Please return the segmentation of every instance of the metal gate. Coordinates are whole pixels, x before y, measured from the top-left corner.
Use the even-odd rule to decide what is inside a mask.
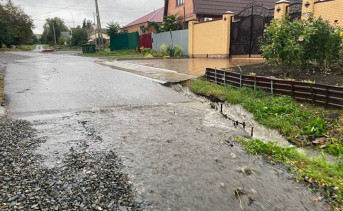
[[[286,8],[288,14],[289,14],[291,20],[299,19],[301,17],[302,13],[302,3],[300,2],[296,2],[291,4]]]
[[[231,33],[230,52],[230,56],[235,55],[249,55],[250,58],[252,54],[260,54],[259,42],[259,38],[263,35],[266,24],[270,23],[274,16],[274,9],[270,9],[262,6],[252,6],[247,8],[242,11],[231,20]]]

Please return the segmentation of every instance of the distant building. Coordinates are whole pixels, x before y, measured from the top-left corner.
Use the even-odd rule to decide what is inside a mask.
[[[42,37],[42,34],[34,34],[34,35],[39,41]]]
[[[97,38],[98,38],[98,32],[92,30],[92,31],[89,32],[89,39],[94,40]],[[103,39],[106,39],[104,40],[109,41],[110,39],[110,38],[107,33],[107,30],[105,29],[103,29],[101,30]]]
[[[69,31],[65,32],[61,32],[61,37],[65,38],[63,39],[69,39],[67,38],[71,39],[72,35],[73,34]]]
[[[127,32],[130,33],[135,32],[139,32],[140,35],[150,33],[156,33],[156,30],[154,26],[151,26],[148,30],[147,27],[150,21],[151,22],[156,22],[157,24],[161,24],[163,21],[164,8],[160,8],[160,9],[154,11],[130,23],[124,27],[122,29],[123,32]]]

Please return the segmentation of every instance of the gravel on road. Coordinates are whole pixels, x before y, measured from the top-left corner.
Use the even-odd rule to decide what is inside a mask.
[[[3,117],[0,122],[0,210],[76,210],[80,209],[87,210],[101,210],[105,209],[112,210],[135,210],[139,208],[138,204],[134,202],[131,187],[131,183],[126,175],[121,172],[122,164],[115,152],[111,151],[104,154],[86,153],[86,146],[79,148],[78,151],[71,150],[63,160],[63,165],[52,168],[45,168],[40,165],[42,157],[32,152],[40,144],[45,142],[45,138],[36,138],[36,132],[27,121],[17,120],[13,120]]]

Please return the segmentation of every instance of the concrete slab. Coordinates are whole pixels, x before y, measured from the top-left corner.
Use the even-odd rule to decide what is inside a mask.
[[[176,83],[188,80],[194,78],[198,76],[181,73],[176,72],[178,71],[164,69],[160,68],[146,66],[137,64],[133,64],[128,62],[120,61],[102,61],[97,63],[99,63],[99,64],[124,71],[129,72],[146,77],[154,79],[163,84],[166,83]]]

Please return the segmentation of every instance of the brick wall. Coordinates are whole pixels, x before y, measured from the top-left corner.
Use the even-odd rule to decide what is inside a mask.
[[[316,18],[322,17],[324,20],[328,20],[330,23],[339,25],[339,26],[343,26],[343,0],[329,0],[325,1],[318,1],[314,3],[314,7],[313,16]],[[336,24],[334,20],[338,20],[338,22]]]
[[[186,17],[186,21],[193,20],[197,19],[196,18],[195,14],[193,12],[193,0],[185,0],[183,5],[177,6],[177,0],[169,0],[168,5],[168,15],[176,14],[178,18],[183,19],[184,15],[184,9],[185,11]]]

